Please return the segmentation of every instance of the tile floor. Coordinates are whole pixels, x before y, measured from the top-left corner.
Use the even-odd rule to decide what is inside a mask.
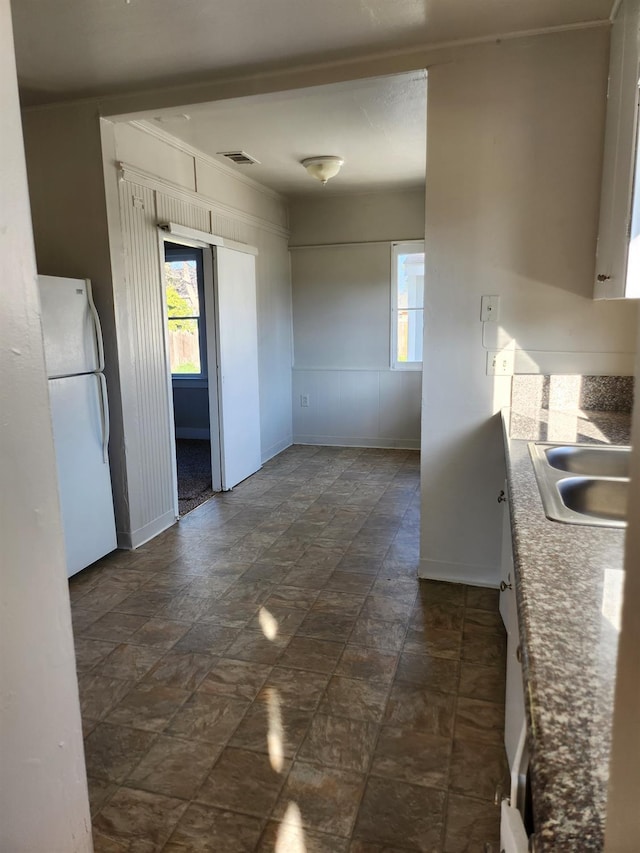
[[[497,785],[507,785],[502,740],[505,641],[495,591],[416,580],[419,522],[419,470],[416,452],[293,446],[232,492],[214,498],[137,552],[118,552],[70,581],[96,853],[251,853],[398,853],[402,851],[450,853],[498,851],[499,808],[493,803]]]

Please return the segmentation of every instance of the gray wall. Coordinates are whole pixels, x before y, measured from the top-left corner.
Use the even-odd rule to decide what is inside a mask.
[[[391,241],[424,238],[424,189],[410,191],[373,193],[294,200],[290,209],[294,347],[293,396],[294,442],[396,447],[419,447],[421,376],[419,371],[390,370]],[[302,395],[309,397],[309,407],[300,406]]]
[[[91,278],[96,305],[102,324],[105,347],[105,372],[109,394],[111,433],[109,450],[117,529],[124,532],[130,528],[129,503],[114,300],[107,220],[99,118],[97,104],[81,103],[25,111],[22,116],[38,272],[42,274]]]
[[[0,248],[6,273],[4,302],[0,320],[0,345],[3,367],[0,377],[2,488],[0,499],[0,539],[2,543],[0,582],[0,759],[2,778],[0,789],[0,849],[12,853],[36,851],[66,851],[70,853],[89,853],[93,850],[63,537],[57,488],[56,469],[40,321],[35,262],[21,127],[9,5],[8,0],[0,0],[0,108],[2,115],[2,155],[0,162]]]
[[[422,459],[422,575],[483,584],[497,584],[500,553],[500,507],[495,500],[504,479],[500,424],[494,413],[509,402],[509,379],[486,376],[482,325],[479,320],[481,294],[501,295],[500,323],[484,331],[517,350],[516,364],[537,372],[632,373],[637,314],[636,303],[601,303],[592,300],[607,70],[608,31],[597,29],[509,41],[460,52],[455,61],[433,67],[429,73],[426,241],[427,281]]]
[[[175,521],[171,460],[170,397],[166,380],[157,222],[170,220],[258,246],[259,254],[256,262],[262,453],[264,461],[291,443],[291,300],[286,206],[277,194],[235,177],[231,170],[221,170],[205,158],[136,127],[99,120],[97,101],[27,110],[23,117],[38,265],[43,274],[91,277],[104,330],[112,429],[110,456],[119,544],[124,547],[137,546]],[[134,169],[129,180],[120,180],[119,163],[122,159]]]
[[[188,438],[205,439],[210,437],[209,404],[208,387],[189,387],[174,381],[173,390],[174,421],[177,438]]]

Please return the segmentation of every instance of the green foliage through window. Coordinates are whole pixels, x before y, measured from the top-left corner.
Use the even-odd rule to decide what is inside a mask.
[[[169,258],[165,263],[165,276],[166,288],[165,293],[168,321],[170,366],[172,375],[202,376],[201,349],[201,329],[200,292],[198,274],[198,261],[194,258],[184,258],[178,259]]]

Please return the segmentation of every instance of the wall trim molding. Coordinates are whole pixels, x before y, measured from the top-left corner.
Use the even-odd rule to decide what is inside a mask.
[[[130,121],[129,124],[139,130],[190,156],[201,161],[215,170],[237,181],[246,185],[272,199],[286,205],[286,199],[278,192],[260,183],[251,177],[241,173],[221,162],[216,160],[206,153],[162,129],[155,126],[143,119]],[[196,183],[196,193],[198,191]]]
[[[412,237],[403,239],[399,238],[359,241],[334,242],[330,243],[306,244],[291,244],[288,250],[302,250],[331,248],[358,247],[374,245],[388,245],[390,248],[398,244],[405,244],[414,243],[423,247],[425,242],[424,237],[414,238]]]
[[[290,235],[289,230],[281,226],[210,198],[171,181],[146,171],[140,167],[118,160],[117,165],[120,180],[144,186],[151,190],[167,193],[173,197],[204,209],[230,218],[255,228],[273,233],[288,240]]]
[[[134,550],[149,541],[162,532],[175,524],[178,520],[173,509],[140,528],[132,532],[117,531],[117,537],[118,547],[129,550]]]
[[[460,564],[421,558],[418,569],[418,578],[423,579],[434,580],[490,588],[498,588],[499,566]]]
[[[294,443],[291,435],[290,435],[272,445],[261,454],[262,465],[289,447]]]
[[[374,245],[386,245],[390,246],[397,242],[411,242],[409,241],[392,240],[384,239],[386,240],[355,241],[328,243],[309,244],[289,245],[289,251],[298,250],[321,249],[332,248],[359,247]]]
[[[292,366],[292,372],[333,372],[337,373],[348,372],[387,373],[400,375],[411,374],[418,374],[422,373],[422,369],[404,369],[392,368],[389,365],[377,367],[319,367],[306,367]]]
[[[340,436],[293,434],[293,444],[319,446],[355,447],[387,449],[420,450],[420,439],[395,439]]]

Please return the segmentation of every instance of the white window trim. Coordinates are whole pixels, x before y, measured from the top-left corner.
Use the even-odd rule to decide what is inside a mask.
[[[424,252],[425,246],[424,240],[407,241],[391,243],[391,276],[390,299],[390,366],[392,370],[411,371],[421,371],[423,367],[423,361],[401,362],[397,360],[397,331],[398,327],[397,312],[397,259],[400,254],[419,252]]]

